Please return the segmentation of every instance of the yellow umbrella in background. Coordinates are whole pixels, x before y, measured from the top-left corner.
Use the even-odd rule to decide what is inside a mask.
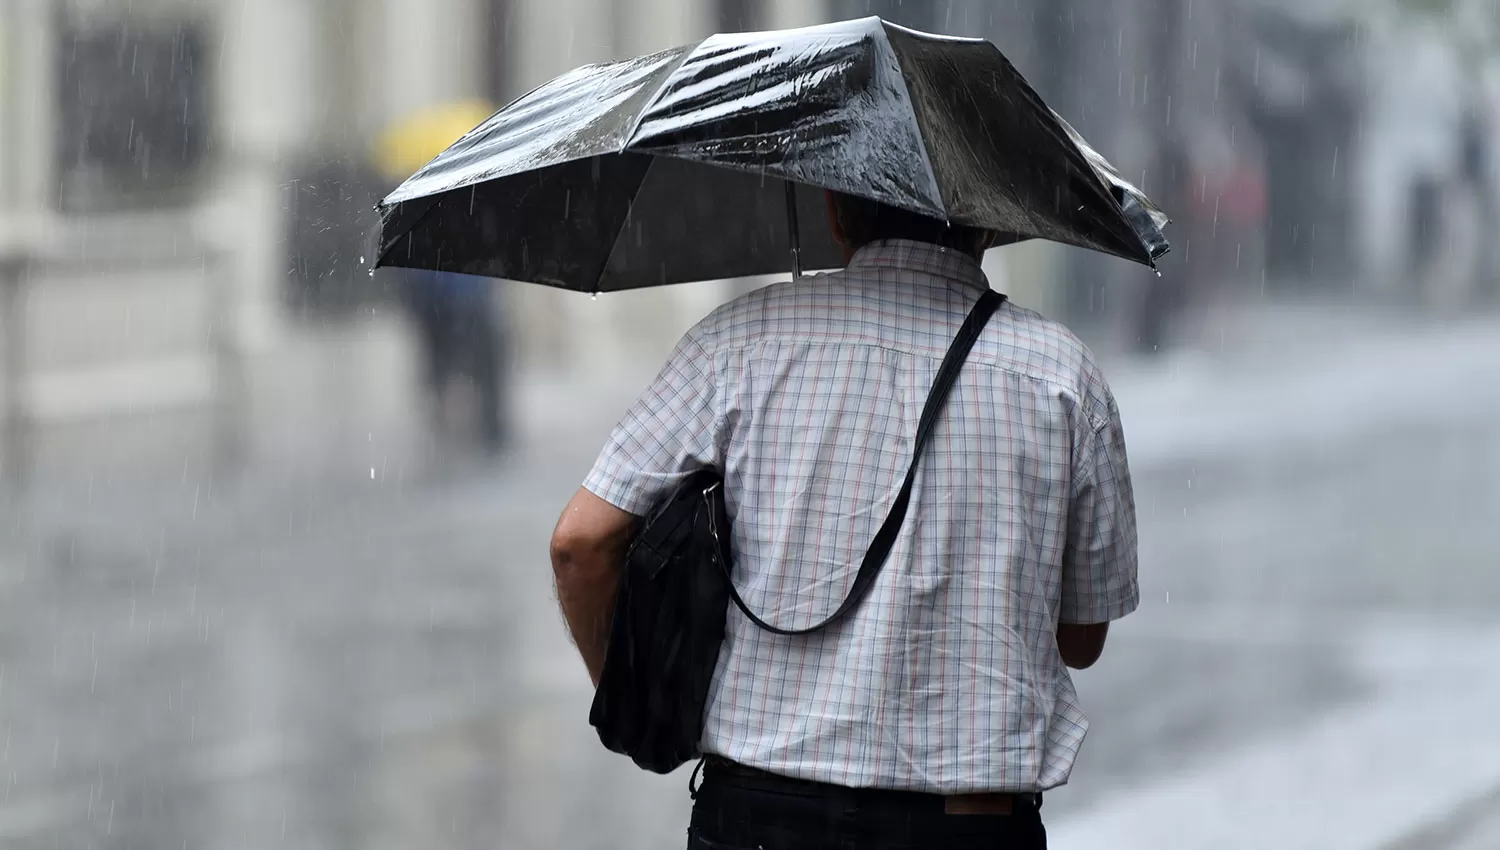
[[[483,100],[464,100],[422,110],[394,123],[378,136],[373,151],[374,164],[387,180],[398,183],[409,177],[494,113],[496,108]]]

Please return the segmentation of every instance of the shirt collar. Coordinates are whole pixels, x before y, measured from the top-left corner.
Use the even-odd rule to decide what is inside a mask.
[[[980,264],[972,257],[958,250],[920,241],[893,239],[874,241],[859,249],[848,263],[847,270],[854,273],[860,270],[882,268],[923,273],[958,282],[983,290],[989,290],[990,286]]]

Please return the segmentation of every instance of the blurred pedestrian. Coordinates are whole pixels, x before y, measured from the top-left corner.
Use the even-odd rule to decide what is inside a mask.
[[[789,637],[762,630],[732,608],[701,735],[702,783],[695,791],[689,848],[826,848],[1045,848],[1041,794],[1067,782],[1088,726],[1068,669],[1088,668],[1101,656],[1109,624],[1138,607],[1136,517],[1118,407],[1090,352],[1065,327],[1005,302],[978,338],[917,469],[909,514],[868,596],[847,618],[812,637]],[[749,606],[784,629],[815,618],[840,597],[901,484],[920,411],[954,333],[989,284],[979,263],[991,236],[876,203],[829,193],[829,224],[848,261],[846,270],[751,292],[720,308],[687,333],[659,375],[621,421],[555,529],[551,553],[563,612],[596,685],[600,679],[624,551],[642,517],[687,474],[710,465],[723,471],[732,525],[734,580]]]
[[[1470,194],[1478,237],[1475,241],[1471,272],[1473,296],[1486,301],[1500,289],[1496,277],[1496,254],[1493,237],[1500,218],[1500,204],[1496,201],[1492,157],[1492,131],[1488,114],[1476,106],[1471,106],[1465,113],[1461,128],[1461,178]]]
[[[476,432],[486,452],[497,453],[504,449],[509,439],[504,378],[507,373],[504,338],[496,313],[493,282],[487,278],[454,273],[401,269],[404,300],[417,329],[422,357],[422,376],[434,428],[441,431],[446,420],[447,405],[455,385],[466,382],[473,391]]]
[[[492,454],[502,451],[508,443],[506,339],[496,311],[494,282],[487,278],[447,272],[401,269],[400,280],[403,301],[417,329],[421,352],[424,387],[435,432],[443,431],[452,390],[466,383],[473,392],[475,417],[474,424],[483,447]],[[484,101],[463,100],[437,103],[398,118],[377,135],[369,155],[374,167],[392,184],[406,180],[493,113],[494,106]]]

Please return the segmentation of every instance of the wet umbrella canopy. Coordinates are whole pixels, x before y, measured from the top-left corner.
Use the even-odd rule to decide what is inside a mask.
[[[580,68],[550,81],[489,118],[404,183],[383,202],[379,265],[439,269],[595,292],[781,272],[790,268],[794,231],[804,267],[842,267],[842,254],[825,225],[823,189],[831,189],[1001,234],[1001,242],[1043,237],[1150,264],[1168,248],[1161,231],[1167,219],[1046,106],[1003,55],[987,41],[928,35],[867,18],[794,30],[713,36],[700,43],[629,60]]]

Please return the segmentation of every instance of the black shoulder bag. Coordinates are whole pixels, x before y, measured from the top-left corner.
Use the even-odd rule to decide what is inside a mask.
[[[987,290],[970,312],[943,360],[919,422],[911,463],[899,493],[862,562],[847,598],[828,619],[809,628],[792,630],[772,626],[750,610],[733,586],[728,517],[720,471],[710,468],[694,472],[650,513],[629,549],[613,618],[606,659],[589,718],[607,749],[630,757],[641,768],[665,775],[698,756],[707,699],[724,636],[730,600],[759,628],[781,635],[797,636],[815,633],[843,619],[857,607],[872,586],[903,525],[920,458],[965,358],[1005,296]]]

